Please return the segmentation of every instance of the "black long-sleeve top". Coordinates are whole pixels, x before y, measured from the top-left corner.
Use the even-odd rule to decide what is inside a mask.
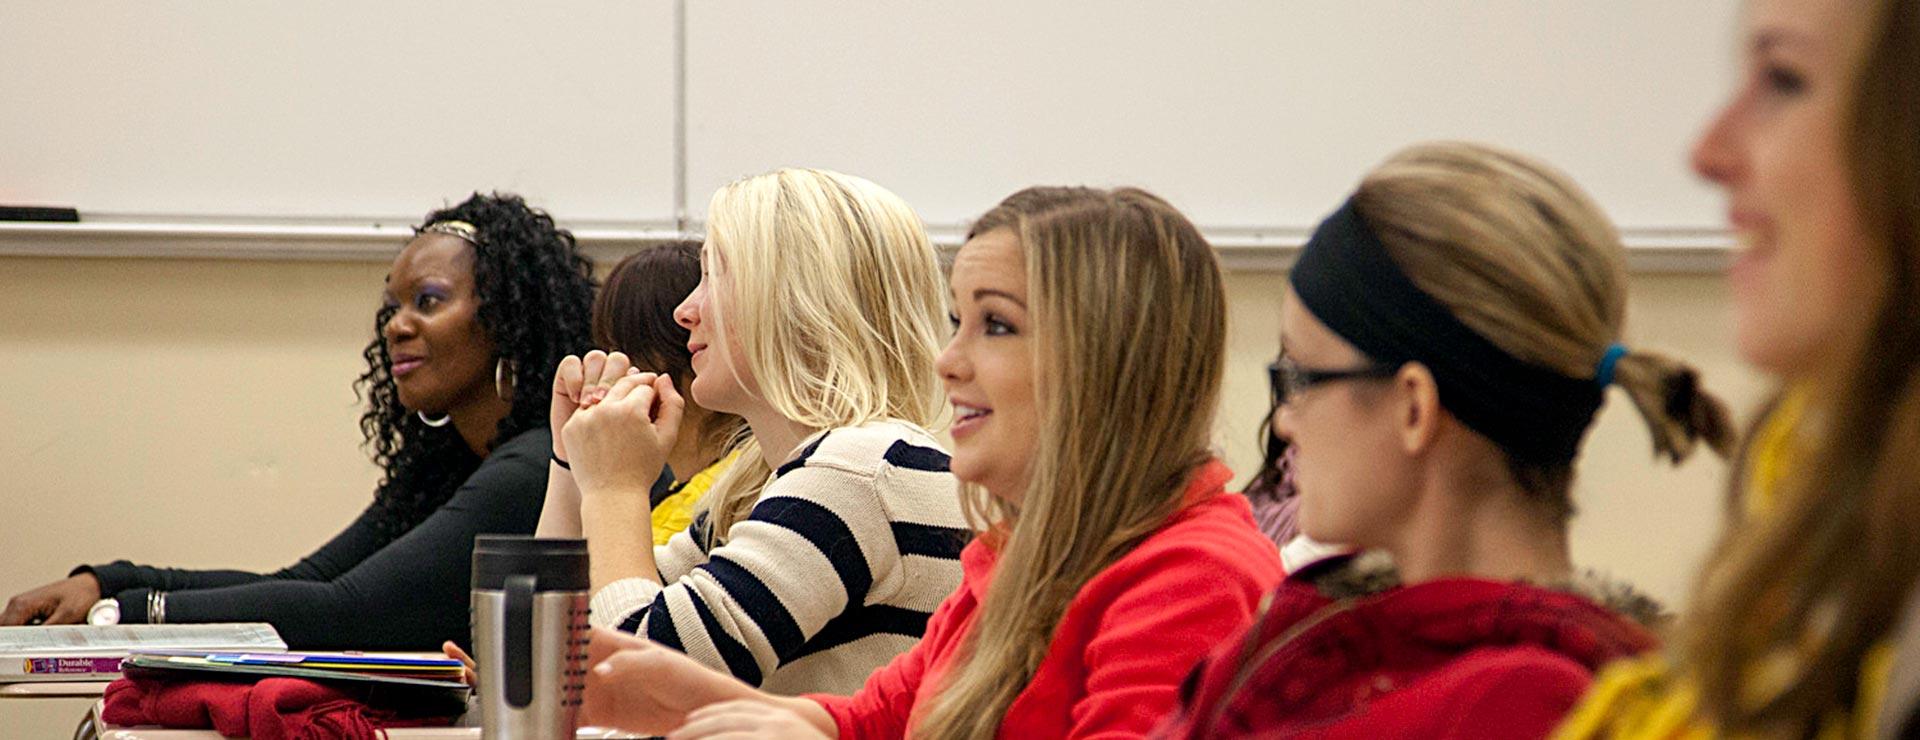
[[[437,650],[443,640],[469,645],[469,589],[472,545],[477,534],[533,534],[544,500],[551,436],[547,429],[528,430],[497,446],[447,502],[398,538],[383,534],[378,521],[390,515],[377,505],[368,507],[349,527],[296,565],[268,574],[229,570],[187,570],[136,565],[127,561],[78,568],[75,573],[91,571],[100,581],[102,591],[119,601],[123,623],[146,623],[149,591],[166,590],[165,620],[170,623],[262,621],[272,624],[291,649]]]

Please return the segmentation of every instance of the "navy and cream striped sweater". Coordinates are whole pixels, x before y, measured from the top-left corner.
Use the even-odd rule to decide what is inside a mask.
[[[918,642],[933,609],[961,583],[959,553],[973,534],[964,521],[948,455],[928,432],[906,422],[884,421],[833,429],[809,439],[793,459],[780,466],[748,518],[734,525],[724,543],[707,551],[705,515],[654,551],[665,587],[640,577],[610,583],[592,596],[592,623],[646,636],[770,692],[790,695],[808,692],[852,694],[873,671]]]

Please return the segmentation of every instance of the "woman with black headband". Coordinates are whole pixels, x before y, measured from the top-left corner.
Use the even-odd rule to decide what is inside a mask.
[[[1592,202],[1564,176],[1533,159],[1475,144],[1438,144],[1404,150],[1370,174],[1349,201],[1319,226],[1294,270],[1283,310],[1277,429],[1297,450],[1301,528],[1310,537],[1368,548],[1367,554],[1321,562],[1289,577],[1249,633],[1201,666],[1196,689],[1164,734],[1196,738],[1257,733],[1294,737],[1540,737],[1552,729],[1604,662],[1651,649],[1657,608],[1628,589],[1575,572],[1566,536],[1574,460],[1608,386],[1620,385],[1648,423],[1658,456],[1679,462],[1703,439],[1723,454],[1729,443],[1724,411],[1683,364],[1619,344],[1625,306],[1624,253],[1615,232]]]

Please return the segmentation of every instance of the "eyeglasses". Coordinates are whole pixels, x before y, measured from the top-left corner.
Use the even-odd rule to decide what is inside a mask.
[[[1398,373],[1400,367],[1381,364],[1374,364],[1359,368],[1340,370],[1318,370],[1301,367],[1290,358],[1284,356],[1267,366],[1273,403],[1276,408],[1312,388],[1326,383],[1349,380],[1390,378]]]

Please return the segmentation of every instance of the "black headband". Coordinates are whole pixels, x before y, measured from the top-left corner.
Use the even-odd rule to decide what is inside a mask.
[[[1415,285],[1396,264],[1350,200],[1318,226],[1291,273],[1290,282],[1303,304],[1318,320],[1373,359],[1393,366],[1418,361],[1435,376],[1441,404],[1469,427],[1487,437],[1521,461],[1533,463],[1572,462],[1585,431],[1600,406],[1604,387],[1591,379],[1574,378],[1515,358],[1461,323],[1450,311]]]

